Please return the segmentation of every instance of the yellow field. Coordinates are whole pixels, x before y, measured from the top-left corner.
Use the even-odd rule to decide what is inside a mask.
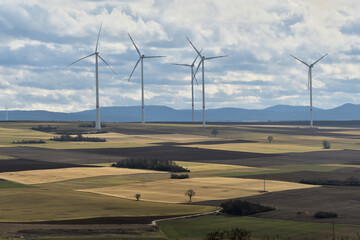
[[[216,177],[203,177],[205,178],[175,179],[160,180],[150,182],[129,184],[117,186],[91,189],[84,189],[79,191],[95,193],[111,196],[114,196],[123,198],[134,199],[134,194],[141,193],[141,200],[169,203],[183,203],[188,202],[188,198],[185,196],[185,192],[189,189],[193,189],[196,193],[193,199],[194,202],[244,197],[262,194],[261,192],[264,188],[264,181],[255,179],[230,178]],[[278,181],[266,180],[266,190],[270,192],[282,191],[287,190],[309,188],[315,186],[302,184]]]
[[[316,146],[306,146],[293,144],[275,143],[229,143],[225,144],[219,144],[203,145],[199,144],[195,145],[184,145],[181,147],[196,147],[206,149],[218,150],[235,151],[247,152],[262,153],[279,153],[302,152],[308,152],[325,150],[320,145]],[[332,150],[336,150],[333,148],[329,149]],[[326,151],[329,151],[327,148]]]
[[[245,171],[248,172],[259,171],[259,168],[253,167],[242,166],[236,165],[218,164],[204,163],[193,162],[175,161],[178,165],[188,169],[191,170],[192,173],[196,172],[209,171],[213,171],[232,170],[237,170],[237,172]],[[263,168],[262,168],[261,170],[267,170]]]
[[[99,176],[116,175],[116,176],[136,174],[151,173],[160,173],[156,171],[145,170],[129,169],[125,168],[103,167],[76,167],[74,168],[48,169],[44,170],[18,171],[20,172],[6,172],[0,173],[0,178],[20,183],[27,184],[37,184],[54,182],[68,180],[73,179],[94,177]]]

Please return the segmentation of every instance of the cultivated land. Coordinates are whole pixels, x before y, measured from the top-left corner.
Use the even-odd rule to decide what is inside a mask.
[[[332,234],[332,220],[338,236],[355,236],[360,222],[360,187],[331,187],[300,184],[299,181],[319,178],[340,180],[360,176],[360,128],[336,126],[311,129],[302,126],[262,125],[208,125],[205,130],[197,124],[168,124],[106,123],[105,132],[94,134],[94,128],[79,127],[79,123],[63,122],[0,122],[0,204],[0,238],[24,236],[33,239],[83,239],[136,239],[140,237],[147,239],[203,239],[206,233],[221,228],[242,227],[252,231],[252,239],[262,239],[266,235],[295,239],[323,239]],[[155,219],[206,212],[216,210],[224,200],[240,198],[270,206],[274,206],[277,210],[250,217],[232,217],[225,215],[216,215],[187,219],[160,222],[161,233],[146,224]],[[112,168],[110,164],[128,158],[149,158],[173,160],[179,165],[191,170],[189,179],[170,179],[170,173],[146,170]],[[66,131],[75,135],[80,132],[87,137],[106,138],[107,142],[56,142],[48,140],[58,133],[31,130],[39,125],[55,127],[60,133]],[[339,218],[327,220],[315,219],[313,214],[318,211],[329,211],[338,213]],[[45,140],[46,144],[12,144],[22,140]],[[191,204],[183,193],[192,188],[196,193]],[[325,139],[331,142],[331,149],[323,149],[321,142]],[[217,129],[219,133],[216,137],[211,134],[212,129]],[[273,136],[273,142],[267,142],[267,136]],[[140,202],[133,196],[141,193]]]

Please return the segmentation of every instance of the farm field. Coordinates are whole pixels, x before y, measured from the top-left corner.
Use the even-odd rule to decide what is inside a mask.
[[[72,229],[83,229],[78,238],[74,235],[70,239],[96,239],[139,238],[138,231],[143,232],[143,239],[203,239],[205,233],[221,226],[242,226],[252,231],[253,239],[260,239],[267,234],[276,234],[293,239],[313,238],[326,236],[332,229],[330,222],[334,220],[338,233],[356,234],[357,225],[360,221],[358,187],[341,186],[331,187],[298,183],[303,179],[309,180],[319,178],[342,180],[352,177],[358,177],[360,172],[360,130],[356,128],[336,127],[323,127],[312,130],[305,127],[291,126],[209,125],[204,129],[195,124],[125,123],[106,123],[102,133],[96,133],[92,127],[79,127],[79,123],[47,122],[0,122],[0,200],[3,207],[0,212],[0,236],[18,236],[23,228],[30,239],[66,239],[58,233],[68,227]],[[188,219],[160,222],[161,232],[150,230],[148,224],[155,219],[213,211],[219,209],[220,203],[226,200],[239,198],[275,207],[277,210],[251,217],[207,216]],[[170,172],[109,167],[112,163],[132,158],[170,160],[190,170],[188,179],[170,179]],[[84,137],[105,138],[107,142],[56,142],[48,139],[65,133],[75,135],[81,133]],[[335,219],[314,219],[313,214],[318,211],[335,211],[339,216]],[[22,140],[45,140],[45,144],[12,144]],[[196,193],[190,204],[184,192],[192,188]],[[32,130],[40,125],[57,129],[49,132]],[[95,230],[94,235],[88,230],[103,223],[106,231]],[[321,142],[326,139],[331,143],[331,149],[324,149]],[[5,229],[6,224],[17,224],[12,233]],[[119,227],[138,229],[127,233]],[[210,134],[213,129],[219,130],[217,136]],[[136,201],[135,194],[141,194],[140,201]],[[38,231],[41,222],[47,226]],[[271,143],[267,141],[268,136],[274,136]],[[195,228],[198,235],[191,235]],[[185,231],[174,231],[180,227]],[[75,232],[68,230],[69,236]],[[71,224],[66,227],[58,224]]]

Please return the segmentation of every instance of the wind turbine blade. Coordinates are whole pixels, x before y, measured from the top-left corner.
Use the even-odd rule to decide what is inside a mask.
[[[190,38],[186,37],[189,42],[198,54],[198,56],[202,57],[201,54],[196,48],[193,44],[189,39]]]
[[[203,58],[199,63],[197,68],[194,74],[194,77],[196,77],[196,75],[200,67],[203,60]]]
[[[95,55],[97,53],[93,53],[89,55],[79,59],[68,65],[67,64],[68,67],[82,60],[91,56]]]
[[[209,57],[205,58],[205,60],[209,60],[219,58],[228,57],[228,55],[223,55],[225,56],[219,56]]]
[[[306,65],[306,66],[310,67],[307,63],[303,61],[292,55],[291,56],[300,62]]]
[[[141,59],[140,57],[139,59],[135,65],[135,67],[134,67],[132,72],[131,73],[130,77],[129,78],[128,80],[129,82],[137,66]]]
[[[193,66],[194,65],[196,61],[199,56],[198,54],[194,60],[191,65]],[[201,53],[203,49],[201,49],[200,52]]]
[[[187,64],[183,64],[171,63],[173,65],[186,66],[191,67],[192,65]]]
[[[160,58],[165,57],[167,56],[144,56],[144,58]]]
[[[114,74],[117,74],[109,64],[99,55],[97,56],[111,69]]]
[[[133,44],[136,49],[136,50],[138,53],[141,58],[141,54],[139,50],[133,40],[130,34],[128,33],[129,36]]]
[[[194,74],[193,79],[195,79],[197,85],[199,85],[197,79],[195,75]]]
[[[313,66],[314,65],[326,56],[329,54],[326,54],[313,63],[310,65]]]
[[[102,22],[99,29],[99,31],[96,45],[95,54],[97,52],[99,39],[101,30],[102,28]]]

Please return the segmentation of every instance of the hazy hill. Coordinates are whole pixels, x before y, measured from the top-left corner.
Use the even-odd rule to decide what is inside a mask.
[[[303,106],[278,105],[263,109],[222,108],[218,109],[208,109],[206,113],[207,121],[222,122],[257,121],[284,121],[309,120],[309,107]],[[69,113],[42,111],[17,111],[8,111],[9,120],[30,120],[53,121],[95,121],[95,110],[91,110]],[[326,110],[318,108],[313,108],[313,112],[314,120],[360,120],[360,105],[347,103],[341,106],[331,109]],[[191,109],[179,110],[164,106],[145,106],[145,118],[147,122],[156,121],[191,121]],[[141,107],[137,106],[132,106],[128,107],[104,107],[100,109],[101,115],[101,120],[105,122],[139,122],[141,119]],[[195,121],[202,121],[202,110],[195,110]],[[0,111],[0,120],[5,120],[5,111]]]

